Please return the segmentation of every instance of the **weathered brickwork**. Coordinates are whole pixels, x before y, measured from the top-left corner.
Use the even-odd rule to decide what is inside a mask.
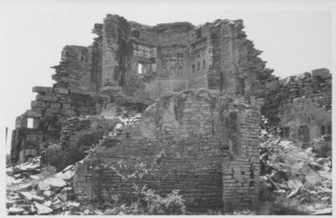
[[[332,76],[328,69],[323,68],[314,70],[310,73],[308,72],[289,77],[279,80],[274,80],[266,84],[268,91],[265,99],[265,103],[262,112],[266,117],[270,118],[271,122],[278,124],[282,129],[283,136],[300,141],[306,144],[310,142],[310,140],[326,134],[331,134],[332,81]]]
[[[238,94],[255,95],[263,95],[265,88],[261,83],[274,79],[271,70],[265,68],[265,62],[258,57],[261,52],[255,49],[252,41],[246,39],[246,34],[241,30],[244,29],[242,20],[233,21],[225,20],[220,20],[197,27],[185,22],[166,24],[159,24],[152,27],[133,22],[129,22],[125,19],[116,15],[107,15],[102,26],[102,31],[94,29],[99,36],[99,41],[102,46],[102,75],[101,92],[114,94],[120,90],[127,95],[153,101],[165,93],[172,91],[181,91],[187,89],[194,89],[205,88],[225,90]]]
[[[16,128],[13,132],[13,136],[17,135],[20,131],[19,137],[13,137],[12,142],[11,155],[11,159],[13,163],[24,161],[28,155],[26,151],[28,149],[33,149],[34,156],[38,154],[51,143],[58,143],[62,127],[68,118],[76,116],[101,113],[97,109],[97,105],[101,105],[103,101],[103,97],[98,94],[99,93],[73,88],[57,88],[36,86],[38,87],[33,87],[33,92],[37,92],[36,99],[31,102],[31,109],[26,111],[25,113],[17,118],[16,124]],[[28,120],[32,120],[32,125],[28,126]]]
[[[188,207],[194,210],[219,209],[223,207],[223,195],[225,201],[229,198],[229,194],[238,195],[235,207],[250,206],[258,202],[259,179],[258,144],[258,111],[253,110],[246,104],[241,105],[237,102],[230,103],[228,97],[219,97],[219,92],[206,90],[193,91],[189,90],[182,92],[163,96],[144,112],[139,124],[131,128],[124,127],[126,131],[117,136],[106,136],[78,169],[74,181],[76,194],[83,200],[91,200],[97,198],[102,188],[108,190],[112,193],[127,197],[126,193],[129,192],[130,185],[125,183],[112,171],[99,172],[97,177],[94,159],[103,160],[107,163],[117,164],[121,159],[131,163],[138,157],[147,164],[151,164],[160,153],[164,153],[160,166],[160,173],[168,176],[161,185],[160,189],[163,193],[175,189],[180,189]],[[225,116],[225,111],[236,114],[236,119]],[[235,169],[235,173],[229,172],[225,165]],[[228,202],[224,202],[225,208],[229,207]],[[237,125],[233,131],[230,125]],[[228,175],[233,175],[233,179],[228,179]],[[230,162],[231,158],[235,158],[235,162]],[[225,137],[225,130],[230,137]],[[237,187],[235,191],[234,183]],[[239,143],[235,141],[239,139]]]
[[[250,105],[239,103],[235,103],[230,111],[228,115],[229,129],[229,142],[231,153],[231,155],[223,158],[223,193],[224,209],[229,210],[234,208],[238,209],[250,208],[258,204],[259,196],[259,182],[260,168],[259,157],[260,153],[259,144],[259,121],[258,104],[254,103],[252,107]]]
[[[59,65],[52,67],[57,72],[51,77],[57,82],[53,87],[68,88],[77,88],[86,90],[90,90],[94,89],[97,85],[93,83],[91,84],[92,79],[91,71],[92,71],[91,67],[93,66],[92,61],[92,51],[90,47],[89,48],[81,46],[65,46],[62,52],[61,61]]]
[[[91,146],[97,144],[99,140],[103,137],[103,134],[107,131],[109,122],[105,119],[97,116],[87,116],[83,117],[77,117],[69,118],[65,123],[62,128],[60,139],[60,143],[63,149],[66,150],[73,146],[79,148],[84,151],[89,150]]]

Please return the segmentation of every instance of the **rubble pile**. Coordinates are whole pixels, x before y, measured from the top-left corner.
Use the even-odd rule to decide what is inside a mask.
[[[287,201],[294,200],[301,205],[306,205],[305,209],[308,214],[318,213],[331,214],[332,200],[332,163],[331,156],[326,158],[317,158],[311,147],[304,149],[300,148],[299,145],[291,141],[281,139],[281,138],[272,137],[261,144],[261,153],[260,157],[261,165],[261,178],[264,196],[269,190],[276,196],[275,203],[282,201]]]
[[[72,183],[72,179],[75,173],[75,166],[73,165],[67,167],[62,171],[57,174],[55,168],[49,167],[41,168],[40,161],[40,157],[36,157],[30,161],[14,167],[10,167],[6,169],[7,177],[7,199],[6,206],[8,215],[49,215],[63,215],[72,214],[81,209],[80,204],[74,200]]]

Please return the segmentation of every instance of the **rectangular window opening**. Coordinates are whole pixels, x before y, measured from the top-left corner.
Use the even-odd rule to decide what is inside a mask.
[[[138,74],[142,74],[143,72],[143,64],[139,63],[138,64]]]
[[[30,129],[34,128],[34,119],[32,118],[27,118],[27,128],[32,128]]]

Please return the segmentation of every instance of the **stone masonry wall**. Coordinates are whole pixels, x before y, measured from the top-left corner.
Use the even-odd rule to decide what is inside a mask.
[[[37,152],[36,155],[51,143],[55,143],[59,142],[62,125],[64,125],[67,119],[74,116],[94,114],[100,113],[99,109],[103,99],[100,95],[94,92],[73,88],[58,88],[35,86],[37,87],[33,87],[33,92],[37,92],[36,99],[31,102],[31,109],[26,111],[20,118],[20,122],[17,122],[15,135],[22,128],[19,138],[15,136],[13,139],[11,157],[13,163],[25,159],[25,154],[22,159],[19,157],[21,150],[24,154],[26,149],[30,149],[34,148]],[[33,127],[27,127],[27,119],[33,119]],[[22,144],[29,143],[28,147]],[[29,130],[29,134],[25,133]],[[35,136],[29,136],[33,134]]]
[[[210,88],[243,95],[257,95],[263,98],[266,88],[264,83],[276,79],[271,74],[272,70],[265,68],[265,62],[259,56],[261,52],[255,49],[252,41],[247,40],[242,20],[231,21],[227,20],[219,20],[196,27],[189,23],[184,22],[165,24],[159,24],[155,26],[150,26],[128,21],[124,18],[117,15],[107,15],[102,26],[102,31],[96,29],[93,31],[101,37],[102,75],[102,92],[114,95],[120,91],[129,96],[135,96],[140,99],[154,100],[164,93],[189,89]]]
[[[245,32],[243,30],[244,26],[242,20],[231,21],[227,20],[218,20],[211,29],[211,34],[213,58],[213,62],[208,75],[208,80],[209,88],[213,89],[226,90],[226,91],[242,95],[247,95],[260,96],[265,90],[263,84],[265,80],[271,80],[275,76],[270,75],[273,71],[264,67],[266,62],[259,57],[261,51],[255,49],[252,41],[247,39]]]
[[[65,46],[62,51],[61,61],[59,65],[52,67],[56,72],[52,77],[56,82],[53,87],[62,88],[74,88],[86,90],[91,90],[96,87],[91,87],[92,55],[92,51],[90,46],[89,48],[82,46]]]
[[[155,105],[150,106],[143,114],[139,124],[129,129],[126,125],[120,134],[105,136],[94,150],[83,162],[78,168],[74,179],[75,191],[80,200],[93,200],[98,199],[102,189],[108,190],[112,194],[120,194],[126,202],[130,200],[126,194],[130,188],[129,184],[121,180],[112,170],[98,170],[97,160],[116,165],[120,159],[132,164],[138,156],[145,164],[151,164],[161,152],[160,174],[168,176],[159,187],[162,193],[166,193],[174,189],[180,189],[188,208],[195,210],[218,209],[223,208],[223,192],[224,194],[224,206],[228,209],[228,196],[234,194],[235,203],[234,207],[241,207],[256,204],[258,197],[258,160],[257,141],[254,137],[258,135],[256,126],[259,122],[256,112],[246,104],[239,106],[240,98],[233,103],[226,97],[220,97],[219,92],[206,90],[193,91],[189,90],[164,96],[157,100]],[[225,113],[235,113],[237,119],[233,118],[227,120]],[[227,123],[241,127],[231,131]],[[236,173],[227,172],[226,165],[235,169]],[[231,188],[234,183],[237,187],[237,192]],[[231,174],[235,177],[230,179],[226,178]],[[234,141],[241,138],[239,144]],[[230,162],[231,158],[236,158],[234,162]],[[248,128],[254,128],[251,133]]]
[[[283,128],[289,128],[283,136],[308,143],[312,138],[320,137],[324,133],[319,129],[331,126],[332,90],[332,76],[327,68],[312,70],[312,73],[307,72],[279,80],[275,80],[265,84],[268,88],[262,112],[272,123],[278,124]]]
[[[259,184],[260,168],[259,157],[260,153],[259,144],[259,119],[260,121],[258,110],[259,110],[256,106],[252,107],[248,105],[239,103],[233,105],[229,113],[226,115],[229,123],[228,129],[229,143],[232,151],[231,156],[224,157],[223,162],[223,193],[224,209],[229,210],[234,208],[238,209],[242,209],[256,206],[259,201]]]

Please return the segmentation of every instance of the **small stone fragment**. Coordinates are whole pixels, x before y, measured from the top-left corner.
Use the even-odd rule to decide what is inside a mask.
[[[28,192],[21,192],[19,193],[21,197],[22,196],[25,200],[31,201],[33,197],[33,194],[32,194]]]
[[[44,191],[43,194],[44,196],[49,198],[53,196],[55,193],[54,191],[46,190],[48,191]]]
[[[38,189],[41,191],[46,191],[50,189],[50,184],[44,181],[42,181],[38,183]]]
[[[62,208],[63,206],[63,204],[59,199],[54,202],[52,202],[51,207],[53,210],[57,210]]]
[[[44,215],[52,213],[53,211],[52,209],[48,207],[41,204],[35,202],[34,204],[35,208],[36,206],[37,212],[39,215]]]
[[[62,188],[66,186],[67,184],[63,179],[52,177],[45,179],[43,182],[47,183],[51,188]]]
[[[9,215],[18,215],[22,214],[25,210],[22,208],[20,208],[12,207],[7,210],[7,211]]]

